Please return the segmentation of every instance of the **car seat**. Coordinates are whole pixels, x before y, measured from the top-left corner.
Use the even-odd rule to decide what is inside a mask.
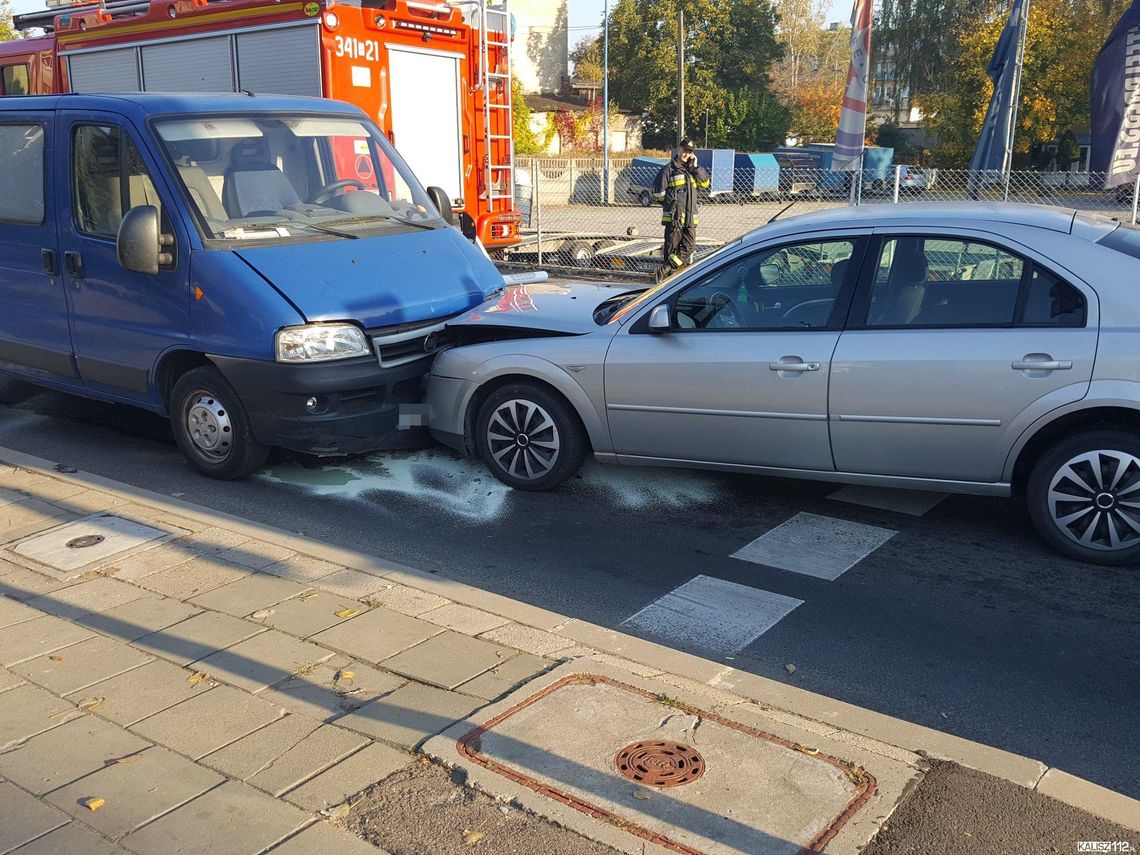
[[[301,204],[301,200],[290,181],[271,159],[266,141],[262,138],[244,139],[236,145],[231,153],[231,161],[224,177],[222,200],[225,210],[231,219],[262,215],[272,215]]]
[[[925,288],[929,267],[927,256],[924,251],[917,249],[904,250],[896,255],[892,263],[890,284],[885,294],[882,308],[873,319],[874,326],[904,326],[912,323],[921,310],[925,295]]]

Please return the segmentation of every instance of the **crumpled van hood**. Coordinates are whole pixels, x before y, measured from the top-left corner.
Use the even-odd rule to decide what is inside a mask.
[[[308,322],[354,320],[371,329],[453,316],[482,302],[486,296],[502,286],[502,277],[491,262],[454,227],[433,230],[385,233],[353,240],[344,239],[286,245],[240,247],[234,252],[293,304]]]

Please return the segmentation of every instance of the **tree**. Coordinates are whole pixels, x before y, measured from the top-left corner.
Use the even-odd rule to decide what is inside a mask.
[[[21,34],[15,29],[13,22],[8,0],[0,0],[0,42],[9,41],[19,38]]]
[[[515,155],[528,155],[541,153],[545,147],[544,141],[540,140],[531,127],[531,111],[525,100],[525,93],[520,82],[517,77],[512,76],[511,83],[512,116],[513,124],[512,130]]]
[[[777,0],[775,7],[779,20],[776,37],[784,49],[784,56],[781,62],[781,70],[786,88],[794,95],[801,81],[801,73],[806,70],[814,71],[813,61],[819,56],[823,42],[825,15],[825,3],[821,0]]]
[[[1106,36],[1127,5],[1129,0],[1112,0],[1107,13],[1101,0],[1034,0],[1030,10],[1015,140],[1015,161],[1019,166],[1027,162],[1034,144],[1058,140],[1065,131],[1089,125],[1090,107],[1088,84],[1092,63]],[[949,84],[941,92],[929,94],[920,100],[928,131],[937,137],[936,155],[942,166],[966,166],[973,153],[993,88],[985,70],[1009,13],[1007,4],[993,5],[972,20],[963,22],[955,32],[956,54],[944,72]]]
[[[592,83],[602,83],[604,74],[604,68],[601,44],[597,38],[587,36],[580,40],[577,45],[569,54],[569,59],[573,66],[575,78]]]
[[[610,14],[610,93],[619,103],[644,110],[643,142],[650,147],[671,147],[677,139],[677,57],[678,5],[685,15],[686,132],[695,137],[703,131],[707,114],[710,146],[758,147],[784,138],[790,115],[772,96],[771,67],[783,52],[775,37],[776,14],[769,0],[650,0],[618,0]]]

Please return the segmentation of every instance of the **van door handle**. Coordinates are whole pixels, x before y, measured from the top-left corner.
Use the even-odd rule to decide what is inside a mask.
[[[50,276],[54,276],[58,275],[58,269],[56,251],[49,249],[41,249],[41,260],[43,272]]]
[[[1069,370],[1073,367],[1073,361],[1055,360],[1045,355],[1029,354],[1025,359],[1012,362],[1011,369],[1019,371],[1046,371]]]
[[[77,279],[83,278],[84,274],[83,264],[81,254],[77,251],[66,251],[63,256],[65,273]]]

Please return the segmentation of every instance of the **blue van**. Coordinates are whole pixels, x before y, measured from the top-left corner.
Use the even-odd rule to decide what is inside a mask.
[[[425,191],[375,124],[352,105],[319,99],[244,95],[68,95],[0,98],[0,368],[40,385],[169,415],[178,445],[195,469],[214,478],[239,478],[262,467],[271,446],[320,455],[337,455],[413,444],[423,435],[400,424],[400,405],[417,404],[430,358],[444,343],[444,322],[482,302],[504,282],[485,254],[450,226],[450,202],[441,190]]]

